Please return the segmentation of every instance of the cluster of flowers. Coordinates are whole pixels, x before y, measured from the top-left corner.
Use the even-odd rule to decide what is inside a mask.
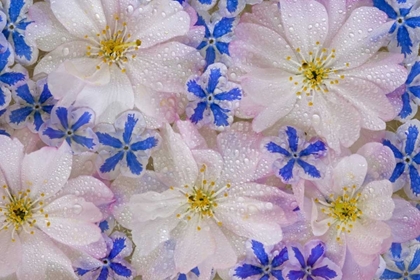
[[[0,109],[0,280],[82,279],[207,280],[211,279],[258,280],[420,279],[420,121],[415,118],[420,101],[420,0],[53,0],[0,0]]]

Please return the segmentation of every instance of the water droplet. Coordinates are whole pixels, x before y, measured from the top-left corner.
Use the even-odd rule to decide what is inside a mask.
[[[82,212],[83,208],[81,205],[77,204],[76,203],[73,207],[73,213],[78,215],[79,214]]]
[[[67,48],[63,48],[62,52],[64,56],[67,56],[69,53],[69,49]]]

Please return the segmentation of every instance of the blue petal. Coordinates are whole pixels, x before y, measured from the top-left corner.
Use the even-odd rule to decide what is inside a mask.
[[[221,68],[212,68],[211,70],[210,68],[210,73],[208,81],[207,92],[208,93],[214,93],[214,91],[216,88],[222,75],[220,69]]]
[[[416,154],[413,158],[412,156],[412,159],[415,163],[420,164],[420,153]]]
[[[43,135],[45,135],[49,137],[51,139],[59,139],[65,137],[65,133],[63,131],[54,129],[49,127],[47,129],[43,131]]]
[[[132,144],[130,148],[131,148],[132,151],[146,150],[150,149],[154,147],[158,144],[158,140],[154,137],[150,137],[146,139]]]
[[[411,48],[413,45],[410,36],[406,27],[405,26],[401,26],[398,28],[397,35],[398,46],[401,46],[401,52],[405,57],[407,54],[411,54]]]
[[[321,176],[320,172],[318,171],[316,167],[300,159],[297,159],[297,163],[303,168],[304,172],[312,177],[316,178],[320,178]]]
[[[107,280],[109,272],[107,267],[103,267],[101,271],[99,276],[98,276],[97,280]]]
[[[206,94],[202,88],[197,82],[196,80],[191,80],[187,82],[187,88],[189,92],[200,98],[205,98],[206,96]]]
[[[420,98],[420,86],[411,86],[413,87],[409,87],[408,89],[415,97]]]
[[[123,136],[123,140],[126,144],[130,143],[132,135],[133,130],[139,119],[135,118],[134,114],[128,114],[124,129]]]
[[[214,98],[217,100],[230,101],[237,100],[241,100],[242,94],[241,90],[238,88],[233,88],[228,92],[224,92],[214,95]]]
[[[126,159],[127,165],[132,173],[138,175],[142,172],[143,168],[142,164],[139,162],[136,156],[133,152],[129,151],[126,155]]]
[[[403,278],[402,274],[400,273],[395,272],[387,269],[385,269],[383,273],[380,277],[380,279],[398,279]]]
[[[195,114],[191,115],[190,119],[192,123],[196,124],[203,119],[203,114],[207,106],[207,103],[205,102],[201,102],[199,103],[198,103],[196,108],[194,109],[194,113]]]
[[[402,101],[402,105],[403,105],[400,112],[399,111],[399,116],[403,119],[408,117],[413,111],[412,110],[410,99],[408,92],[404,92],[404,93],[401,97]]]
[[[31,107],[21,107],[21,108],[11,111],[11,113],[9,119],[11,123],[19,124],[20,123],[25,121],[29,115],[33,112],[33,108]]]
[[[188,280],[186,275],[185,274],[181,274],[179,275],[177,280]]]
[[[27,26],[31,24],[34,21],[27,21],[23,20],[16,24],[16,27],[17,29],[26,30]]]
[[[416,77],[420,74],[420,62],[416,61],[418,62],[415,62],[411,69],[409,74],[408,75],[406,82],[406,84],[411,84]]]
[[[222,54],[226,54],[226,55],[230,56],[229,47],[229,43],[223,42],[216,42],[216,44],[215,44],[218,51]]]
[[[298,138],[296,129],[292,127],[288,126],[286,130],[286,133],[288,137],[288,140],[289,146],[292,152],[296,152],[298,147],[298,142],[299,138]]]
[[[104,145],[113,147],[117,149],[119,149],[123,147],[123,146],[122,142],[118,139],[114,137],[109,134],[105,133],[97,132],[96,134],[100,143]]]
[[[406,25],[412,28],[420,27],[420,17],[412,17],[405,20]]]
[[[191,272],[193,272],[196,276],[200,276],[200,272],[198,268],[199,267],[196,267],[192,269]]]
[[[227,2],[227,10],[231,13],[235,12],[238,7],[238,0],[226,0]]]
[[[109,225],[108,221],[104,220],[100,222],[99,225],[98,225],[101,230],[101,232],[104,232],[109,229]]]
[[[251,276],[258,275],[262,274],[263,272],[261,268],[250,264],[244,264],[241,266],[236,268],[234,276],[236,276],[240,278],[241,279],[245,279]]]
[[[48,87],[48,84],[44,84],[44,86],[39,99],[39,102],[42,104],[48,100],[48,99],[53,97]]]
[[[112,260],[113,259],[126,247],[126,243],[125,245],[126,239],[124,238],[116,238],[113,242],[113,246],[111,251],[109,254],[108,258]]]
[[[290,159],[286,165],[282,167],[279,171],[279,175],[284,179],[282,180],[288,181],[293,178],[293,169],[295,161],[294,159]]]
[[[35,101],[31,93],[27,84],[23,84],[25,85],[20,86],[16,89],[16,93],[18,97],[22,98],[22,99],[29,104],[34,104]]]
[[[265,251],[263,244],[257,241],[253,240],[252,241],[252,249],[254,254],[258,259],[261,264],[265,266],[266,265],[268,265],[269,261],[269,259],[267,254]]]
[[[13,40],[14,44],[15,50],[16,55],[20,57],[25,57],[26,60],[30,61],[32,58],[32,51],[31,47],[27,44],[23,35],[18,32],[13,32],[12,35]]]
[[[411,126],[409,126],[406,133],[407,137],[405,147],[405,151],[406,155],[411,155],[411,153],[413,153],[415,146],[416,141],[418,137],[419,132],[417,127],[413,125]]]
[[[301,271],[298,271],[293,270],[289,271],[289,272],[287,276],[289,280],[296,280],[303,279],[305,276],[306,275],[305,272]]]
[[[51,114],[52,108],[53,110],[54,105],[45,105],[41,107],[43,111],[49,114]]]
[[[213,35],[215,38],[219,38],[233,31],[233,23],[235,19],[234,17],[230,18],[223,17],[220,21],[218,21],[214,27],[213,34]]]
[[[374,6],[381,10],[387,14],[389,18],[394,19],[396,19],[398,16],[397,12],[393,9],[391,5],[388,4],[386,0],[373,0],[373,2]]]
[[[91,270],[87,270],[80,268],[76,268],[75,272],[80,276],[82,276],[90,271]]]
[[[35,112],[34,115],[34,122],[35,130],[37,131],[39,130],[41,126],[44,122],[42,118],[40,113],[39,112]]]
[[[202,16],[198,15],[197,21],[195,25],[196,26],[204,26],[205,28],[205,33],[204,37],[207,38],[209,38],[211,35],[208,27],[205,21]],[[212,0],[208,0],[210,1],[209,4],[210,4]]]
[[[262,276],[259,280],[269,280],[270,276],[266,274]]]
[[[2,135],[9,136],[10,138],[10,134],[9,133],[8,134],[6,130],[2,129],[0,129],[0,135]]]
[[[382,144],[388,147],[393,151],[395,158],[399,159],[403,159],[404,156],[403,155],[397,147],[392,144],[389,140],[385,139],[384,139],[382,143],[384,143]]]
[[[400,243],[392,243],[391,246],[390,251],[393,257],[393,258],[397,259],[401,259],[402,247]]]
[[[287,157],[290,157],[291,155],[288,151],[280,146],[273,142],[270,142],[265,145],[265,146],[268,151],[272,153],[279,153]]]
[[[4,53],[0,53],[0,72],[3,71],[3,70],[6,66],[8,64],[8,60],[11,54],[9,49],[7,49]]]
[[[0,86],[0,106],[8,105],[6,103],[6,96],[2,88]]]
[[[312,267],[318,260],[318,259],[324,255],[325,249],[322,243],[318,243],[317,246],[313,247],[311,250],[311,252],[307,260],[307,265]]]
[[[208,41],[206,39],[204,40],[197,46],[197,50],[201,50],[202,49],[208,45]]]
[[[406,270],[405,269],[405,265],[404,261],[395,261],[395,265],[398,266],[396,267],[402,271]]]
[[[282,264],[288,260],[288,252],[286,247],[284,247],[279,253],[278,255],[273,258],[272,263],[272,267],[278,267],[282,265]]]
[[[120,161],[123,159],[124,155],[125,154],[121,151],[111,157],[107,158],[104,163],[100,168],[100,170],[102,173],[106,173],[112,171],[110,170],[114,170],[119,161]]]
[[[58,107],[56,111],[56,114],[60,122],[63,127],[63,128],[67,130],[69,128],[68,123],[68,112],[66,108],[64,107]]]
[[[1,75],[0,76],[0,80],[1,82],[10,86],[12,86],[16,84],[17,82],[25,80],[25,75],[21,73],[15,72],[6,72]]]
[[[206,58],[206,64],[209,65],[213,64],[215,61],[216,53],[215,55],[215,50],[213,46],[209,46],[206,50],[206,55],[205,60]]]
[[[401,162],[399,163],[397,163],[389,180],[393,183],[402,175],[405,169],[405,164]]]
[[[81,145],[89,149],[93,149],[95,145],[94,140],[94,139],[83,136],[78,135],[74,135],[70,138],[72,138],[72,140]]]
[[[284,280],[282,273],[282,271],[280,270],[272,270],[271,273],[271,275],[277,279],[278,280]]]
[[[413,259],[408,267],[408,271],[412,272],[413,271],[415,270],[414,269],[418,268],[420,264],[420,249],[417,249],[415,253],[414,254]],[[418,270],[417,270],[414,272],[418,272]]]
[[[197,0],[202,4],[210,5],[212,2],[212,0]]]
[[[420,280],[420,274],[411,274],[410,276],[412,280]]]
[[[410,13],[412,7],[408,8],[399,8],[400,16],[405,17]],[[400,1],[402,0],[398,0],[396,1]]]
[[[218,105],[214,103],[213,102],[210,106],[211,111],[213,112],[214,118],[214,122],[216,126],[228,126],[229,124],[228,120],[228,116],[226,113],[230,112],[229,111],[228,109],[224,109],[222,108]]]
[[[18,18],[25,3],[24,0],[11,0],[10,3],[9,12],[8,10],[10,20],[15,23]]]
[[[410,182],[410,188],[413,194],[417,196],[420,195],[420,178],[417,168],[412,165],[411,164],[409,168]]]
[[[75,131],[76,131],[82,126],[89,123],[92,117],[92,114],[89,112],[84,112],[79,118],[72,126],[72,130]]]
[[[333,278],[337,277],[337,273],[333,270],[327,267],[329,266],[326,265],[312,270],[312,275],[314,276],[321,277],[327,280]]]
[[[296,247],[292,247],[292,249],[294,253],[296,258],[299,262],[302,268],[306,268],[305,261],[304,257],[301,251]]]
[[[325,143],[322,143],[324,142],[318,140],[318,141],[315,142],[310,144],[310,145],[300,152],[299,155],[300,157],[307,156],[311,154],[314,155],[318,154],[318,152],[326,150]]]

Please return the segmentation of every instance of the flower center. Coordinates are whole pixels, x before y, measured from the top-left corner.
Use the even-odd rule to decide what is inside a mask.
[[[359,199],[361,195],[360,193],[355,194],[356,186],[352,186],[351,191],[347,187],[343,187],[343,195],[336,197],[332,193],[330,196],[331,200],[326,202],[320,201],[319,199],[315,199],[315,202],[319,203],[325,207],[320,208],[322,212],[331,218],[333,222],[328,222],[328,226],[331,226],[332,224],[336,224],[337,234],[337,241],[340,241],[340,233],[345,232],[350,233],[354,223],[362,215],[362,211],[358,208],[357,204]]]
[[[312,51],[310,51],[306,54],[301,52],[300,47],[295,50],[298,61],[293,60],[289,55],[286,59],[291,62],[296,69],[295,76],[290,76],[289,81],[293,83],[297,88],[296,94],[300,99],[303,93],[305,93],[309,106],[312,106],[314,101],[315,92],[320,92],[325,93],[329,92],[328,85],[338,84],[340,79],[344,79],[344,75],[340,75],[339,73],[343,68],[332,67],[335,59],[335,49],[331,49],[331,51],[325,48],[321,48],[319,42],[316,42],[316,48]],[[345,67],[349,67],[349,63],[345,63]]]
[[[128,59],[134,59],[137,55],[131,53],[138,50],[142,40],[136,39],[133,40],[127,30],[127,22],[120,23],[118,15],[115,18],[115,27],[112,31],[110,26],[106,26],[102,32],[90,37],[87,35],[84,37],[94,44],[92,46],[88,45],[86,55],[90,57],[101,59],[101,63],[96,66],[99,70],[102,64],[107,64],[110,66],[115,63],[120,68],[122,72],[125,72],[124,64],[130,60]]]
[[[214,199],[214,190],[209,193],[208,193],[201,189],[197,189],[193,188],[193,190],[191,194],[189,194],[188,199],[189,206],[191,210],[191,211],[196,212],[203,216],[206,216],[211,217],[213,214],[213,207],[216,207],[217,205],[218,204],[213,201]]]
[[[39,214],[43,215],[46,219],[47,226],[50,226],[50,222],[47,219],[49,214],[44,214],[43,207],[43,200],[44,194],[41,194],[41,199],[33,200],[29,197],[30,191],[29,189],[23,192],[21,191],[16,195],[12,195],[9,191],[7,186],[5,184],[3,188],[6,194],[2,196],[2,201],[0,201],[0,231],[4,230],[8,230],[9,228],[13,228],[12,233],[12,241],[15,241],[14,237],[14,233],[20,231],[21,229],[30,234],[34,234],[33,228],[36,222],[35,216]]]

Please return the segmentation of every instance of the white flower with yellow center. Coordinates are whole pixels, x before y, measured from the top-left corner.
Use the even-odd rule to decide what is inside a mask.
[[[133,104],[145,114],[155,120],[156,126],[168,115],[168,100],[160,100],[165,97],[169,98],[175,93],[182,92],[188,77],[201,66],[202,58],[196,49],[179,42],[174,38],[181,38],[188,35],[190,30],[190,17],[178,2],[169,0],[136,1],[110,0],[51,0],[53,1],[35,3],[30,10],[31,18],[35,23],[27,29],[28,37],[35,42],[39,48],[48,53],[36,66],[35,73],[43,72],[50,74],[49,86],[52,93],[64,106],[75,101],[75,105],[91,107],[99,117],[98,122],[112,122],[119,113],[133,108]],[[199,36],[200,31],[194,34]]]
[[[392,196],[393,190],[392,185],[387,179],[375,180],[371,177],[373,172],[368,170],[368,162],[364,157],[358,154],[354,154],[340,160],[332,172],[332,178],[314,182],[320,192],[313,200],[312,215],[312,228],[315,235],[320,236],[331,246],[335,248],[332,254],[335,261],[342,262],[347,249],[356,263],[363,267],[372,263],[382,251],[391,236],[391,227],[384,222],[391,219],[395,206]],[[382,155],[392,161],[390,151],[383,151]],[[379,145],[371,147],[371,149],[386,150]]]
[[[97,207],[80,196],[81,190],[86,188],[87,184],[102,200],[110,202],[113,196],[107,187],[97,179],[85,176],[69,179],[72,162],[72,156],[66,144],[59,149],[46,147],[30,154],[24,154],[24,146],[17,140],[12,140],[5,136],[0,136],[0,247],[2,251],[0,258],[0,278],[15,272],[18,279],[45,279],[46,272],[56,266],[60,267],[61,271],[56,275],[75,275],[69,258],[56,246],[57,242],[80,249],[101,239],[100,229],[94,224],[102,220],[102,214]],[[84,190],[86,194],[92,192]]]

